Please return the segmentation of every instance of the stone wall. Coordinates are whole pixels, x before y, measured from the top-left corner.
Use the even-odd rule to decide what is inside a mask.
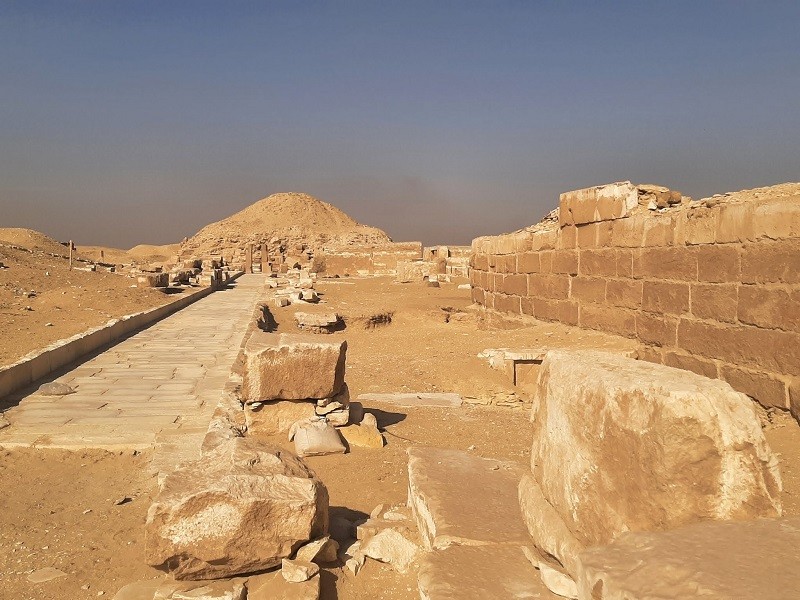
[[[325,249],[316,256],[324,266],[323,274],[327,276],[338,275],[363,276],[396,275],[398,262],[421,259],[423,250],[421,242],[398,242],[376,247],[365,247],[345,250]]]
[[[722,379],[766,406],[788,408],[800,419],[800,184],[788,184],[718,196],[696,202],[666,188],[626,182],[562,193],[559,208],[539,224],[511,234],[474,239],[470,274],[473,300],[487,308],[604,331],[640,340],[643,359]]]

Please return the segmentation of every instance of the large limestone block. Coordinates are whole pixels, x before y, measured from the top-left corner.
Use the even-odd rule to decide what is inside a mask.
[[[748,598],[766,600],[780,600],[799,597],[800,591],[800,572],[797,568],[800,557],[800,516],[783,519],[762,519],[745,522],[729,522],[701,523],[666,532],[633,532],[624,534],[610,545],[592,548],[581,554],[578,581],[579,598],[586,600],[601,598],[605,600],[711,598]]]
[[[241,396],[247,403],[278,399],[289,400],[318,399],[335,396],[342,388],[344,380],[347,343],[343,340],[323,341],[311,334],[270,334],[259,330],[252,334],[245,347],[245,365]]]
[[[519,546],[501,546],[479,547],[452,546],[444,550],[427,553],[421,561],[418,582],[421,600],[475,600],[498,599],[519,600],[536,598],[554,600],[563,600],[549,591],[540,580],[539,573],[530,563]]]
[[[780,515],[780,477],[777,458],[766,443],[753,402],[723,382],[665,366],[594,351],[550,351],[543,362],[532,411],[533,439],[531,458],[532,471],[545,499],[555,510],[581,545],[590,546],[608,543],[625,531],[669,529],[700,520],[741,519]]]
[[[320,593],[320,576],[315,576],[301,583],[289,582],[282,576],[281,571],[249,577],[247,584],[247,600],[318,600]]]
[[[328,520],[328,493],[321,481],[294,455],[276,447],[260,445],[248,438],[235,438],[220,445],[197,461],[168,475],[157,497],[147,513],[145,549],[147,564],[171,572],[176,579],[212,579],[267,569],[280,564],[282,558],[290,557],[304,542],[326,535]]]
[[[524,470],[516,464],[477,457],[466,452],[423,447],[410,447],[409,452],[409,502],[426,548],[443,549],[453,544],[475,546],[494,544],[530,544],[530,538],[523,522],[517,497],[519,481]]]

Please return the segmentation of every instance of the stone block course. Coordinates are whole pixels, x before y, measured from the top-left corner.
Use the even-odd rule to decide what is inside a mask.
[[[632,311],[624,309],[610,310],[605,306],[597,304],[581,304],[580,311],[580,326],[592,329],[596,329],[609,332],[626,337],[635,337],[636,333],[636,314]]]
[[[611,306],[635,309],[641,308],[642,304],[643,281],[639,280],[621,279],[608,279],[606,286],[606,302]]]

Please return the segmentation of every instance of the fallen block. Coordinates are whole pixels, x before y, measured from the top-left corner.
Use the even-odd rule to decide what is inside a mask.
[[[751,521],[698,523],[670,531],[625,533],[609,545],[592,548],[581,554],[577,579],[579,598],[588,600],[601,597],[605,600],[620,600],[630,598],[753,598],[778,600],[797,596],[800,586],[800,571],[796,568],[800,558],[800,516],[782,519],[762,519]]]
[[[724,383],[677,369],[607,353],[588,351],[550,351],[543,361],[531,415],[533,434],[531,458],[532,474],[546,503],[552,506],[578,544],[587,547],[607,544],[626,531],[665,530],[698,521],[773,517],[781,514],[779,461],[766,443],[753,402]],[[555,553],[555,557],[574,578],[574,556]],[[549,551],[531,530],[536,546]]]
[[[248,438],[236,438],[222,443],[197,461],[167,475],[158,495],[149,509],[145,529],[145,556],[148,564],[169,572],[178,580],[213,579],[268,569],[278,565],[305,542],[325,535],[328,524],[328,493],[321,481],[296,457],[285,450],[257,443]]]
[[[412,447],[408,449],[409,501],[426,549],[443,549],[453,545],[480,546],[494,544],[514,544],[518,546],[531,543],[528,532],[523,522],[517,495],[518,483],[525,470],[517,464],[477,457],[466,452],[425,447]]]

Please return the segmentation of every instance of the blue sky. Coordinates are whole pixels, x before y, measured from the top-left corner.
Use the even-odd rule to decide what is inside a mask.
[[[177,241],[265,196],[278,191],[304,191],[337,205],[360,221],[383,228],[396,240],[420,239],[426,243],[467,243],[475,236],[510,231],[535,222],[558,203],[558,192],[621,179],[668,185],[694,197],[800,179],[800,2],[234,2],[0,2],[0,226],[25,226],[80,243],[119,246]]]

